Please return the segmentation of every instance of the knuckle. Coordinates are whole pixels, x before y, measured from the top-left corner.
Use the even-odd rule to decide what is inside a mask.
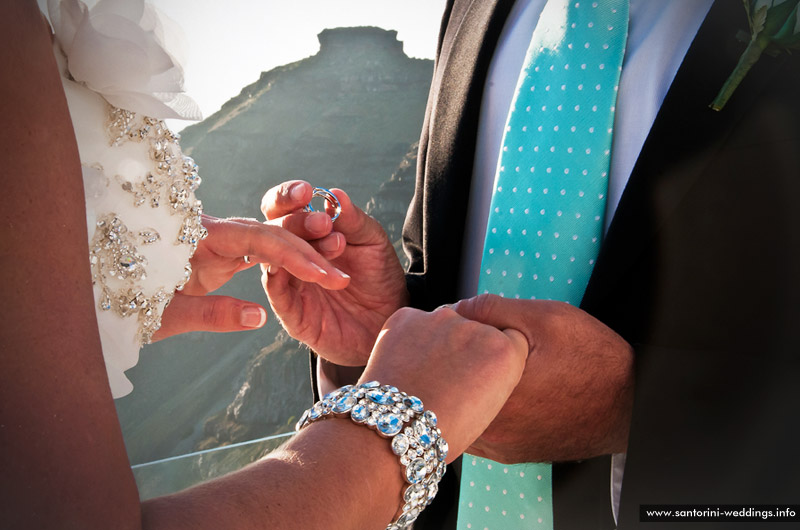
[[[394,325],[407,325],[414,323],[418,325],[421,324],[420,319],[427,315],[423,311],[409,307],[402,307],[394,312],[385,323],[384,326],[388,328]]]
[[[202,320],[205,325],[212,329],[217,329],[225,327],[231,319],[231,309],[225,299],[219,298],[210,298],[204,305],[203,309]]]
[[[451,308],[446,306],[440,306],[430,313],[432,319],[439,321],[443,321],[450,320],[458,313]]]
[[[245,227],[244,231],[245,241],[245,251],[244,255],[260,255],[259,243],[265,235],[264,233],[266,229],[267,225],[257,222],[255,223],[248,223]]]
[[[303,232],[302,230],[304,219],[308,214],[300,214],[293,213],[284,216],[280,218],[278,225],[285,230],[296,235]]]
[[[478,339],[482,341],[486,340],[488,333],[486,332],[490,330],[489,327],[479,322],[467,319],[463,319],[458,326],[460,333],[469,338],[469,340]]]
[[[262,198],[261,205],[261,210],[268,219],[272,219],[278,215],[280,215],[278,211],[281,206],[285,205],[291,201],[291,197],[290,192],[293,185],[300,181],[292,180],[282,183],[269,189]]]
[[[269,218],[271,211],[275,205],[277,193],[276,188],[270,188],[262,197],[261,201],[260,208],[263,214]]]
[[[406,320],[418,317],[422,312],[417,309],[409,307],[402,307],[395,312],[390,318],[400,320]]]
[[[467,309],[470,318],[477,320],[485,320],[489,318],[496,309],[501,300],[503,300],[500,296],[493,294],[482,294],[466,300],[466,311]]]

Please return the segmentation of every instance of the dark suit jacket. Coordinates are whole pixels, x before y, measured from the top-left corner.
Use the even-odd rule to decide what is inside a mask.
[[[581,307],[621,334],[636,350],[636,396],[621,500],[620,530],[639,528],[639,506],[646,504],[800,504],[800,179],[800,54],[761,58],[721,113],[708,107],[745,48],[735,35],[749,27],[740,1],[718,0],[705,20],[672,85],[643,148],[605,240]],[[416,189],[403,235],[411,261],[408,282],[415,306],[428,309],[456,299],[455,257],[460,257],[482,92],[492,54],[513,0],[450,0],[446,10],[420,148]],[[555,530],[611,528],[608,458],[554,467]],[[446,528],[446,508],[456,503],[457,483],[454,473],[418,528]],[[658,524],[658,529],[729,528],[731,523]],[[739,523],[737,529],[763,527]]]

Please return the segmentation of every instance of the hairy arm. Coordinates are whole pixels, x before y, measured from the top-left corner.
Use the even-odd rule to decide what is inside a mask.
[[[605,454],[624,452],[627,446],[634,391],[633,352],[631,346],[612,330],[582,310],[563,302],[507,299],[492,295],[482,295],[456,303],[454,309],[462,316],[502,328],[512,327],[524,333],[530,346],[528,361],[521,380],[498,416],[470,449],[470,453],[507,463],[579,460]]]

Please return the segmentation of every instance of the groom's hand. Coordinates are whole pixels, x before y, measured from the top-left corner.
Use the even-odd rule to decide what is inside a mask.
[[[609,328],[582,310],[562,302],[507,299],[492,295],[482,295],[456,303],[452,308],[466,318],[492,325],[500,329],[513,328],[523,332],[530,346],[530,352],[521,381],[496,419],[468,451],[473,454],[506,463],[577,460],[626,450],[633,395],[633,351],[629,344]]]
[[[308,345],[323,357],[337,364],[347,366],[362,366],[366,363],[379,332],[387,318],[408,302],[404,273],[391,242],[380,224],[355,206],[344,191],[337,189],[332,190],[341,203],[341,214],[333,224],[326,213],[302,211],[312,198],[312,187],[305,181],[290,181],[269,190],[262,201],[262,210],[269,224],[279,225],[308,242],[340,270],[351,276],[350,284],[342,290],[332,291],[302,280],[280,267],[265,267],[264,286],[272,308],[290,335]]]

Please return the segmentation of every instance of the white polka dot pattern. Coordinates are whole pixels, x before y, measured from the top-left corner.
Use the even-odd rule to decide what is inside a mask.
[[[489,292],[512,298],[561,300],[576,305],[580,303],[599,250],[603,228],[615,104],[628,24],[628,0],[548,0],[532,38],[510,111],[499,161],[482,259],[479,293]],[[550,467],[546,464],[504,465],[465,454],[462,476],[458,523],[459,530],[470,528],[498,530],[553,529]]]

